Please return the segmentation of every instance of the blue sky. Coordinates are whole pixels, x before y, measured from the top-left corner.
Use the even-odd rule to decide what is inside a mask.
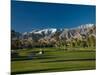
[[[94,24],[96,23],[95,16],[95,6],[81,5],[64,4],[48,3],[32,2],[15,1],[12,1],[11,6],[11,28],[19,32],[23,32],[30,31],[33,29],[50,28],[71,28],[76,27],[83,24],[93,23]]]

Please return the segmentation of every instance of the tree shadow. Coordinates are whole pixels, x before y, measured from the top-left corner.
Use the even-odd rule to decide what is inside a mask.
[[[43,61],[40,63],[46,63],[55,62],[59,62],[72,61],[93,61],[97,59],[92,58],[94,59],[90,58],[92,59],[69,59],[63,60],[59,60],[47,61]]]
[[[40,55],[31,57],[25,56],[20,56],[16,58],[12,58],[11,61],[21,61],[30,60],[34,60],[43,59],[47,59],[58,58],[55,56],[51,56],[47,55],[49,56],[46,55],[42,56],[44,55]]]

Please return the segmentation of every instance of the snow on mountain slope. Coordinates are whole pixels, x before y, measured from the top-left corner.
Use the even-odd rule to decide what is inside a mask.
[[[47,28],[49,29],[36,30],[31,31],[30,33],[39,34],[45,33],[46,34],[50,33],[54,33],[58,30],[55,28],[49,28],[51,29]]]
[[[94,32],[93,26],[94,27],[96,26],[93,24],[84,24],[86,25],[81,25],[77,27],[68,29],[66,28],[62,28],[64,29],[60,28],[58,29],[54,28],[40,29],[36,30],[38,29],[35,29],[30,32],[26,32],[22,33],[22,37],[25,38],[31,37],[34,39],[38,38],[36,39],[45,38],[49,38],[49,39],[53,37],[55,37],[55,35],[61,39],[65,39],[76,38],[81,38],[83,34],[84,35],[87,36],[88,35],[90,30],[92,30],[94,33],[92,34],[95,34],[95,30]]]

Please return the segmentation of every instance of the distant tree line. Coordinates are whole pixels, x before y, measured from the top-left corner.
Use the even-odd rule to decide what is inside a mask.
[[[96,40],[95,36],[92,35],[90,36],[85,39],[80,39],[82,40],[75,38],[74,40],[74,38],[70,40],[62,40],[64,39],[59,40],[59,41],[53,38],[49,40],[43,39],[35,40],[29,39],[25,40],[27,39],[20,40],[18,39],[14,40],[11,40],[11,49],[18,49],[29,48],[40,47],[38,48],[49,47],[60,47],[58,48],[62,47],[60,48],[65,47],[95,47],[96,45]]]

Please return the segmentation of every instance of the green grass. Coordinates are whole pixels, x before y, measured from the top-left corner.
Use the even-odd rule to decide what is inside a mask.
[[[11,64],[11,73],[14,74],[32,73],[48,72],[63,71],[68,71],[83,70],[90,70],[95,69],[95,49],[91,48],[79,48],[73,49],[71,48],[70,50],[68,49],[65,50],[56,48],[46,48],[42,49],[46,52],[44,54],[40,56],[40,55],[35,56],[33,59],[28,59],[27,57],[33,50],[38,51],[39,51],[39,48],[33,48],[35,49],[30,49],[18,50],[19,54],[22,57],[17,58],[13,58]]]

